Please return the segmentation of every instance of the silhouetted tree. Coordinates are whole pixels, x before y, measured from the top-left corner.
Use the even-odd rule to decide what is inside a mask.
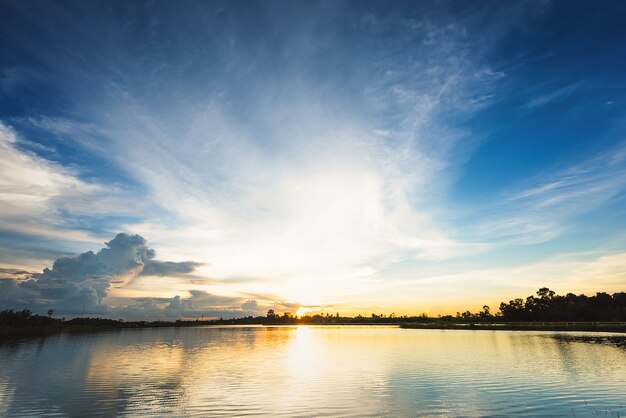
[[[488,305],[484,305],[483,308],[483,310],[477,315],[482,319],[489,319],[493,317],[490,312],[490,308]]]
[[[547,288],[541,288],[536,292],[536,296],[528,296],[525,301],[519,298],[500,305],[500,312],[504,320],[517,321],[626,321],[626,294],[622,292],[611,295],[604,292],[599,292],[595,296],[577,295],[569,293],[564,296],[559,295]]]

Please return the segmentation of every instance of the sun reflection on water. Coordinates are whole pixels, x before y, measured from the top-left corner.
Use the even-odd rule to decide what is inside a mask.
[[[75,336],[62,335],[13,347],[0,346],[0,411],[3,416],[45,415],[52,412],[68,416],[137,415],[196,416],[266,415],[271,416],[327,416],[500,415],[534,415],[584,414],[611,408],[615,412],[626,404],[626,351],[613,347],[557,340],[541,333],[420,330],[404,330],[388,327],[350,327],[278,326],[274,327],[230,327],[127,330]]]

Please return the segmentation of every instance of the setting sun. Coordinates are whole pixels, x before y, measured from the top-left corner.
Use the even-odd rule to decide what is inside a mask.
[[[302,307],[301,307],[297,310],[296,315],[297,317],[301,317],[306,313],[310,311],[309,309]]]

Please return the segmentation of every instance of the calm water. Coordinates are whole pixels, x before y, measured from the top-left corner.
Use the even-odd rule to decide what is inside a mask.
[[[387,327],[207,327],[201,328],[124,330],[75,335],[62,334],[45,339],[0,346],[0,416],[133,416],[138,415],[193,416],[414,416],[418,415],[479,416],[489,415],[626,416],[626,350],[604,345],[559,340],[538,332],[409,330]]]

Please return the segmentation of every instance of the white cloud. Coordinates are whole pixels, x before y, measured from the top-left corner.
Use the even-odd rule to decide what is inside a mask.
[[[293,54],[306,42],[306,53],[289,59],[279,70],[281,78],[255,70],[263,60],[223,45],[214,55],[225,60],[233,73],[215,70],[211,86],[194,85],[202,94],[180,88],[176,79],[159,80],[157,92],[135,85],[132,70],[128,79],[111,81],[108,74],[100,74],[103,85],[113,86],[106,94],[112,99],[92,101],[80,111],[84,122],[47,118],[29,120],[36,127],[76,141],[83,147],[110,162],[147,189],[144,196],[125,203],[130,211],[140,202],[154,209],[143,215],[143,222],[124,225],[122,229],[148,236],[161,253],[173,260],[194,260],[205,263],[198,272],[210,278],[251,277],[271,278],[272,283],[250,283],[250,291],[284,288],[286,298],[307,303],[323,303],[335,299],[332,291],[351,292],[350,287],[372,281],[381,271],[400,261],[439,261],[484,251],[488,245],[461,240],[456,226],[447,219],[446,194],[460,164],[479,140],[451,127],[451,121],[468,117],[493,102],[492,91],[504,73],[483,63],[488,47],[466,48],[475,16],[459,22],[441,22],[430,19],[406,21],[398,29],[397,20],[372,18],[357,22],[366,42],[374,42],[375,48],[350,54],[351,75],[320,77],[309,69],[310,59],[324,56],[331,40],[315,37],[317,28],[292,28],[294,35],[272,47],[275,57]],[[388,45],[379,45],[379,32],[399,31]],[[478,35],[490,39],[504,33],[487,32]],[[234,292],[235,287],[221,284],[218,290]],[[346,45],[337,45],[333,54],[345,52]]]
[[[2,230],[40,237],[75,241],[100,242],[102,238],[84,230],[76,229],[75,220],[81,216],[108,216],[137,214],[142,203],[130,203],[137,196],[131,196],[114,185],[107,185],[81,180],[79,170],[50,161],[20,147],[21,142],[28,145],[30,141],[21,139],[10,126],[0,122],[0,196],[0,218]]]
[[[176,276],[191,273],[199,264],[191,262],[164,262],[155,260],[155,251],[147,246],[142,236],[121,233],[105,244],[107,246],[96,253],[89,251],[74,257],[66,257],[57,259],[51,268],[45,268],[42,273],[13,272],[4,268],[7,277],[0,278],[0,307],[5,308],[29,308],[40,312],[53,307],[58,313],[77,314],[82,311],[89,313],[109,313],[109,307],[103,301],[114,279],[126,278],[115,282],[125,281],[127,285],[134,278],[141,275]]]
[[[453,238],[451,227],[440,224],[434,215],[438,204],[435,191],[439,183],[431,167],[440,163],[417,154],[409,156],[396,155],[395,150],[373,136],[368,126],[361,129],[356,121],[345,120],[334,126],[332,114],[312,119],[315,109],[305,117],[294,116],[306,126],[303,133],[275,125],[267,138],[258,138],[247,128],[212,107],[209,111],[179,124],[194,127],[198,137],[166,138],[159,142],[151,134],[149,143],[141,136],[145,126],[131,127],[124,125],[125,136],[138,139],[118,145],[125,150],[120,154],[132,160],[135,173],[151,191],[155,202],[177,215],[175,220],[163,223],[157,218],[140,225],[127,225],[131,230],[150,236],[162,251],[175,258],[185,255],[208,263],[203,272],[211,277],[258,276],[302,281],[306,278],[335,281],[353,272],[374,273],[361,267],[368,265],[375,270],[400,256],[427,259],[443,259],[476,250]],[[271,152],[257,147],[256,141],[268,141]],[[162,149],[167,149],[167,156],[160,156]],[[408,173],[405,167],[415,163]]]
[[[35,155],[17,148],[18,139],[14,131],[9,127],[0,123],[0,148],[2,156],[0,162],[0,216],[6,220],[18,218],[31,219],[35,217],[49,217],[51,212],[56,207],[55,200],[61,200],[76,199],[90,195],[99,190],[97,186],[85,183],[78,179],[76,173],[71,170],[46,160]]]
[[[190,259],[205,263],[197,269],[202,276],[214,279],[211,290],[235,295],[242,285],[229,277],[259,277],[265,279],[245,284],[252,293],[282,289],[286,299],[321,304],[379,283],[389,269],[401,262],[436,262],[483,252],[496,242],[542,242],[559,235],[567,225],[562,220],[606,202],[623,187],[624,163],[608,158],[555,175],[486,207],[490,214],[482,225],[456,225],[446,198],[463,162],[482,139],[482,134],[469,134],[456,127],[498,99],[497,87],[506,77],[502,70],[486,62],[492,47],[532,12],[507,7],[490,11],[495,23],[486,24],[483,12],[448,18],[434,15],[416,19],[399,19],[397,15],[369,16],[352,22],[358,30],[359,42],[342,45],[343,33],[328,32],[313,21],[308,26],[271,18],[269,23],[291,35],[264,45],[263,54],[257,54],[257,44],[239,38],[236,28],[216,40],[172,37],[172,49],[181,49],[174,62],[158,44],[145,51],[146,56],[129,65],[123,58],[131,55],[123,37],[107,40],[107,49],[115,52],[106,66],[86,69],[67,58],[49,63],[51,68],[76,68],[75,83],[69,86],[84,122],[40,117],[21,121],[65,139],[71,139],[145,188],[142,194],[125,200],[123,191],[79,180],[79,173],[24,152],[7,139],[3,146],[19,160],[1,168],[7,184],[12,185],[2,199],[10,203],[2,216],[13,219],[18,230],[57,236],[68,225],[56,214],[63,208],[74,214],[115,213],[138,214],[142,221],[129,220],[123,229],[147,236],[164,256],[179,262]],[[573,93],[578,87],[573,85],[531,101],[528,107],[537,107]],[[107,87],[84,100],[82,79]],[[40,168],[39,175],[26,176],[31,165]]]

